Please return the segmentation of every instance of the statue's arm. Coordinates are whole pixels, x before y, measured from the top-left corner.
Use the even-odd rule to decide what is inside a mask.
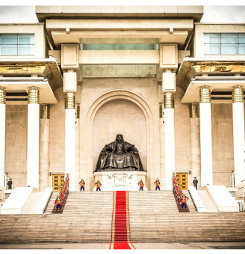
[[[138,149],[132,144],[126,142],[126,149],[128,152],[132,152],[133,154],[138,155],[139,153],[138,154]]]
[[[112,145],[110,144],[106,145],[105,146],[102,150],[101,153],[103,156],[103,154],[107,154],[107,153],[112,151]]]

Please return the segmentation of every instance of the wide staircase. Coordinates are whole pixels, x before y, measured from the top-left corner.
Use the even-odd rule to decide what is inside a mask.
[[[190,208],[190,213],[184,212],[180,213],[177,208],[172,191],[146,191],[142,192],[136,191],[134,192],[129,192],[129,212],[131,239],[132,242],[194,242],[217,241],[245,241],[245,213],[219,213],[215,212],[211,213],[197,213],[191,203],[191,199],[187,200]],[[53,214],[51,213],[56,195],[54,193],[44,215],[0,215],[0,243],[22,243],[45,242],[68,242],[91,243],[101,242],[108,243],[111,241],[111,226],[113,207],[113,192],[70,192],[64,209],[63,214]]]

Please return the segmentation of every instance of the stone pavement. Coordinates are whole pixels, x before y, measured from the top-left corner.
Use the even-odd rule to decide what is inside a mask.
[[[196,243],[132,243],[138,249],[217,249],[215,250],[224,249],[245,249],[245,242],[200,242]],[[109,249],[109,243],[96,243],[92,244],[90,243],[86,244],[74,243],[42,243],[38,244],[0,244],[0,250],[3,249]]]

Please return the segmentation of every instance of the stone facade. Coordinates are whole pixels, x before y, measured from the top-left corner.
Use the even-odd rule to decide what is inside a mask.
[[[6,151],[5,164],[6,168],[5,172],[8,173],[8,177],[13,178],[13,187],[26,186],[27,182],[26,183],[27,161],[27,105],[8,105],[6,108]]]
[[[160,179],[162,189],[171,189],[170,180],[174,171],[178,173],[188,173],[188,182],[191,186],[194,175],[201,179],[201,166],[205,168],[204,155],[210,153],[208,159],[209,171],[206,183],[230,187],[231,174],[236,164],[239,180],[244,177],[241,161],[234,156],[240,154],[233,148],[241,147],[241,142],[235,142],[233,128],[243,135],[245,131],[233,126],[234,120],[234,111],[238,121],[241,111],[232,106],[234,99],[231,91],[238,85],[240,90],[244,89],[244,56],[204,56],[204,33],[232,33],[245,33],[244,25],[197,24],[194,28],[194,21],[200,21],[203,8],[191,9],[194,13],[170,13],[171,18],[163,17],[162,13],[154,12],[154,19],[144,19],[144,10],[136,20],[133,12],[128,13],[128,17],[119,22],[114,16],[120,13],[109,14],[106,20],[102,14],[98,21],[98,14],[92,14],[91,19],[86,19],[83,13],[76,13],[78,19],[73,19],[72,14],[67,12],[64,6],[62,19],[55,13],[45,12],[45,8],[40,10],[39,17],[44,19],[45,24],[36,24],[25,25],[15,24],[12,31],[10,26],[0,26],[2,33],[20,33],[22,27],[24,33],[35,33],[35,53],[26,59],[22,56],[10,56],[6,65],[6,56],[0,56],[0,90],[8,93],[6,107],[6,145],[0,151],[0,163],[6,167],[0,170],[1,176],[5,172],[13,179],[14,187],[27,185],[27,177],[30,171],[29,166],[27,172],[28,144],[28,124],[28,112],[27,99],[29,89],[34,86],[40,93],[40,103],[50,104],[50,119],[42,121],[39,141],[37,133],[34,143],[40,145],[41,154],[39,169],[49,176],[42,175],[43,183],[49,179],[49,186],[52,186],[52,174],[61,174],[72,172],[72,189],[79,190],[78,182],[81,178],[85,179],[87,190],[94,190],[94,172],[99,154],[104,145],[114,141],[116,134],[123,134],[124,139],[138,148],[144,168],[147,172],[145,185],[149,190],[153,190],[156,178]],[[189,103],[198,103],[202,102],[202,125],[198,117],[190,119],[189,110]],[[142,50],[130,49],[124,45],[130,44],[154,45],[149,51],[145,46]],[[107,44],[99,50],[88,50],[88,44]],[[126,50],[115,50],[109,45],[123,43]],[[208,86],[204,101],[200,100],[199,91]],[[44,28],[49,38],[49,56],[44,37]],[[209,130],[209,142],[205,145],[205,128]],[[75,115],[75,108],[80,105],[80,116]],[[203,146],[206,153],[200,152],[200,139]],[[194,36],[188,45],[184,47],[194,31]],[[159,110],[164,105],[165,116]],[[2,95],[0,103],[6,104]],[[200,133],[200,125],[205,126]],[[182,58],[190,54],[189,58]],[[5,112],[4,106],[1,112]]]

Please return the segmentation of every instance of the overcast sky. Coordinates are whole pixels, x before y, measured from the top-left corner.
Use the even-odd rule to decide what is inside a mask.
[[[204,6],[204,14],[201,22],[211,22],[232,23],[245,23],[245,6]],[[35,6],[0,6],[0,23],[13,23],[38,22],[35,13]]]

